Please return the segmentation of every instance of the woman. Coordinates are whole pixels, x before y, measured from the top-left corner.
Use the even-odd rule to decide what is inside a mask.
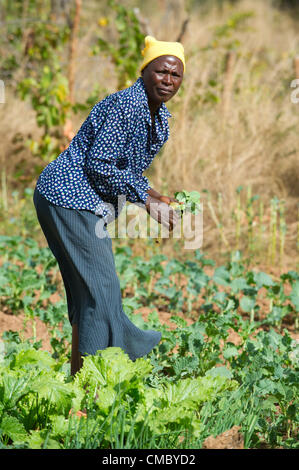
[[[142,53],[144,58],[141,68],[141,77],[130,87],[110,95],[95,105],[68,147],[53,161],[49,163],[38,178],[33,198],[39,222],[50,248],[58,262],[66,291],[69,319],[72,326],[72,342],[71,375],[75,374],[82,365],[82,356],[113,346],[121,347],[129,356],[131,360],[147,355],[161,340],[161,333],[150,330],[142,331],[129,320],[123,311],[120,286],[115,268],[111,239],[106,229],[107,223],[118,217],[124,203],[119,204],[120,197],[125,197],[129,202],[142,205],[155,220],[172,230],[179,219],[168,203],[175,199],[163,196],[151,187],[142,173],[149,165],[169,136],[168,118],[170,114],[165,105],[177,92],[182,82],[185,65],[183,46],[179,43],[159,41],[147,35]],[[95,235],[95,227],[98,221],[102,221],[102,236]]]

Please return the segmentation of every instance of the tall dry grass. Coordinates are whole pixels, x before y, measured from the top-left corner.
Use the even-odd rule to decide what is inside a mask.
[[[264,205],[265,243],[267,244],[267,232],[270,221],[270,199],[275,196],[286,201],[287,239],[284,262],[292,264],[296,253],[297,209],[299,192],[298,137],[297,127],[299,106],[290,102],[290,83],[295,77],[293,59],[299,46],[298,23],[287,14],[278,11],[272,7],[270,2],[263,2],[244,0],[236,8],[227,4],[220,13],[216,8],[201,20],[199,13],[192,16],[184,42],[187,58],[187,66],[184,81],[184,91],[169,107],[173,114],[171,121],[171,137],[162,156],[155,159],[150,174],[155,185],[160,188],[166,177],[170,193],[181,188],[201,191],[205,188],[211,192],[217,214],[217,195],[221,192],[223,199],[223,216],[229,248],[235,247],[235,224],[230,216],[236,207],[236,188],[240,186],[251,187],[252,194],[258,194]],[[243,26],[232,33],[232,37],[240,41],[239,47],[228,58],[224,40],[208,51],[201,50],[212,42],[214,28],[225,23],[235,12],[252,12],[254,16],[245,21]],[[208,204],[204,202],[204,242],[203,249],[218,250],[218,244],[214,241],[219,238],[219,232],[209,210]],[[219,103],[210,105],[196,98],[206,94],[207,90],[213,91],[219,98]],[[241,229],[247,230],[245,213],[246,189],[242,194]],[[253,229],[258,226],[258,203],[253,207],[256,212]],[[212,89],[209,82],[212,78],[217,84]]]
[[[254,237],[262,236],[262,243],[254,245],[262,263],[267,261],[266,253],[270,239],[271,199],[275,196],[285,201],[285,214],[287,229],[282,265],[295,267],[297,252],[298,209],[299,182],[297,118],[299,106],[290,102],[290,82],[295,78],[294,59],[299,46],[298,21],[289,14],[275,9],[270,1],[244,0],[233,6],[227,1],[220,10],[216,5],[205,12],[199,8],[192,11],[186,32],[183,37],[186,55],[186,72],[182,89],[168,105],[173,116],[170,120],[171,136],[164,149],[145,173],[156,190],[171,193],[180,189],[196,190],[202,193],[204,210],[204,236],[202,250],[220,260],[219,243],[220,232],[217,223],[222,218],[225,243],[221,245],[223,252],[236,249],[236,213],[239,218],[241,237],[239,248],[247,250],[247,234],[246,197],[248,186],[253,194],[258,194],[261,198],[252,205]],[[81,100],[98,80],[104,95],[115,90],[116,81],[113,69],[107,58],[92,58],[87,53],[96,29],[95,12],[104,13],[95,1],[82,6],[81,28],[83,33],[77,46],[74,90],[75,98]],[[9,188],[16,185],[13,175],[17,163],[31,165],[32,159],[24,148],[16,155],[13,139],[17,132],[23,135],[37,132],[29,105],[21,102],[15,96],[9,96],[9,102],[0,106],[2,158],[5,163]],[[175,40],[186,17],[191,13],[186,10],[187,2],[158,0],[150,3],[126,1],[129,6],[138,5],[153,34],[160,40]],[[253,13],[227,37],[215,39],[215,28],[225,25],[236,13]],[[73,117],[74,130],[79,128],[86,115],[82,113]],[[228,45],[231,40],[238,40],[239,44],[230,54]],[[240,194],[240,206],[238,210],[236,189],[244,185],[244,189]],[[172,244],[168,240],[162,248],[171,254]],[[220,193],[223,201],[220,215],[217,204]],[[264,206],[261,214],[260,201]]]

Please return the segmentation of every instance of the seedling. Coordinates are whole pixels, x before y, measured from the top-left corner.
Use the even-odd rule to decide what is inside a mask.
[[[183,217],[184,213],[189,212],[192,214],[197,215],[201,211],[200,200],[200,193],[196,191],[189,192],[185,190],[173,193],[177,202],[167,202],[167,197],[162,201],[167,203],[177,212],[178,212],[181,218],[181,231],[183,234]],[[158,235],[160,236],[156,239],[156,243],[161,243],[161,234]]]

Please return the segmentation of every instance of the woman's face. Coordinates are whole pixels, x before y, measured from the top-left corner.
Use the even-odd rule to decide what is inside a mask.
[[[182,61],[177,57],[168,55],[170,56],[160,56],[149,63],[142,71],[142,76],[150,102],[155,103],[167,102],[176,94],[179,89],[182,82],[184,69]]]

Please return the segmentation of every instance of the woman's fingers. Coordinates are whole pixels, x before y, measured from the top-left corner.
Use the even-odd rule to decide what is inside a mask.
[[[170,204],[172,202],[179,202],[176,198],[168,196],[161,195],[163,196],[159,196],[161,197],[159,198],[161,202],[165,202],[166,204]]]
[[[146,203],[146,208],[148,213],[152,217],[158,222],[164,225],[168,230],[172,231],[175,226],[179,221],[179,217],[175,210],[165,202],[161,201],[161,197],[159,200],[150,196],[148,196]]]
[[[165,203],[168,204],[170,203],[170,198],[167,196],[163,196],[163,195],[159,197],[160,201]]]

